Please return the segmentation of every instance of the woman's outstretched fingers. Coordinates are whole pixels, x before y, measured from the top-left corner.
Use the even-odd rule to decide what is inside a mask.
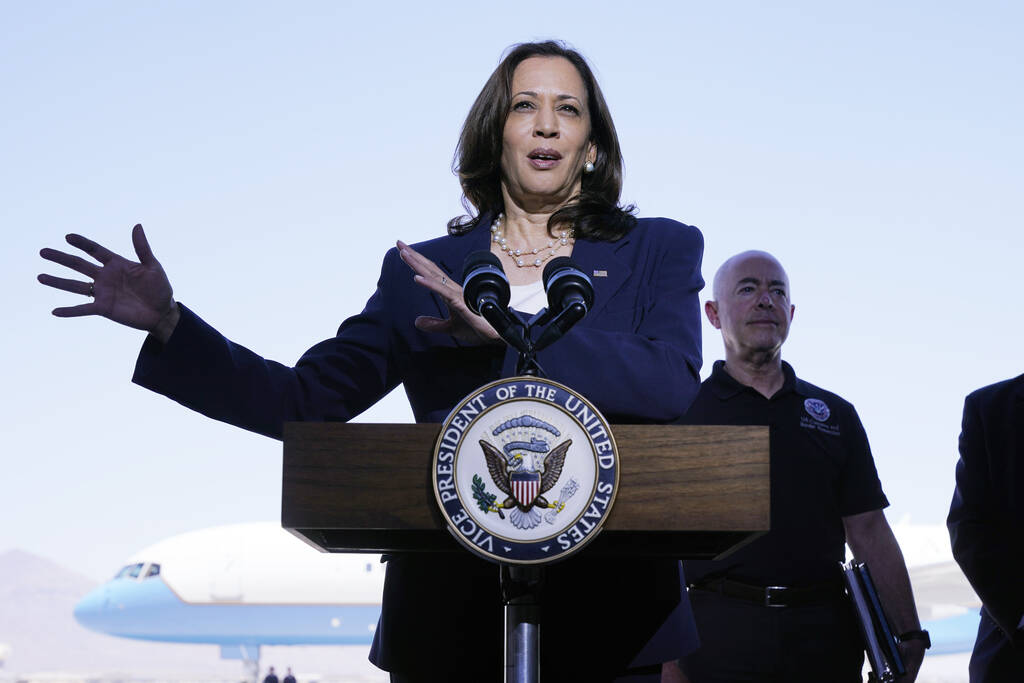
[[[132,234],[132,238],[133,244],[136,254],[143,265],[149,265],[155,263],[156,261],[141,224],[137,224],[133,227]]]
[[[439,276],[416,274],[414,277],[414,281],[439,295],[447,302],[462,301],[462,293],[461,286],[458,285],[444,275]]]
[[[78,256],[66,253],[58,250],[48,248],[44,248],[39,251],[41,257],[45,259],[76,271],[91,278],[95,278],[101,269],[101,267]]]
[[[396,244],[400,256],[413,272],[413,281],[440,297],[448,308],[449,317],[445,319],[428,316],[419,316],[414,321],[415,327],[425,332],[449,334],[458,339],[478,343],[492,343],[501,339],[488,322],[481,317],[471,312],[465,304],[461,285],[449,277],[447,273],[429,259],[399,240]]]
[[[98,307],[94,301],[69,307],[59,307],[52,310],[52,314],[57,317],[62,317],[66,318],[100,314]]]
[[[103,264],[98,265],[84,258],[52,249],[44,249],[39,252],[43,258],[81,273],[92,280],[86,282],[44,274],[37,277],[40,283],[63,291],[94,297],[93,301],[82,304],[54,309],[53,314],[62,317],[74,317],[88,315],[99,315],[121,324],[155,334],[165,342],[176,324],[179,311],[174,301],[172,288],[162,267],[153,254],[141,226],[137,223],[132,230],[133,243],[139,262],[128,259],[81,235],[72,233],[66,236],[67,242]]]
[[[83,236],[73,233],[66,235],[66,241],[73,246],[85,252],[97,261],[104,265],[117,255],[101,245]]]
[[[60,290],[87,296],[94,296],[93,283],[57,277],[46,274],[40,274],[37,278],[40,283]]]
[[[440,280],[445,274],[433,261],[420,254],[415,250],[400,240],[395,243],[402,259],[416,273],[425,277],[434,277]]]

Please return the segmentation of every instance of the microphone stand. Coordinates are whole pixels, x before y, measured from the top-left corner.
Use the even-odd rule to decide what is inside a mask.
[[[505,676],[504,683],[539,683],[541,596],[545,573],[543,565],[518,565],[500,564],[500,583],[505,615]],[[519,351],[516,374],[543,378],[545,374],[536,359],[537,352],[557,340],[586,314],[586,308],[578,303],[565,308],[552,319],[548,311],[536,315],[523,326],[523,336],[512,341],[499,331],[503,339]],[[533,326],[549,323],[535,343],[531,342]]]
[[[541,603],[540,596],[544,580],[544,567],[536,565],[518,565],[500,564],[500,585],[504,606],[505,622],[504,683],[539,683],[540,677],[539,656]]]
[[[544,580],[544,567],[540,565],[516,565],[499,563],[500,586],[504,608],[504,683],[539,683],[541,596]],[[517,375],[540,377],[546,376],[536,359],[537,352],[560,338],[576,323],[585,316],[592,301],[592,289],[589,295],[578,298],[554,315],[547,309],[531,318],[525,324],[507,309],[507,284],[503,303],[499,303],[493,295],[477,299],[476,309],[492,326],[504,341],[519,352],[516,368]],[[492,259],[485,255],[475,260],[472,266],[487,277],[488,262]],[[547,325],[534,344],[532,333],[534,326]],[[545,272],[545,285],[550,297],[549,278]],[[500,280],[496,285],[492,275],[491,286],[500,288]],[[467,268],[466,282],[473,271]]]
[[[540,683],[540,642],[541,592],[544,580],[544,567],[537,565],[521,565],[499,564],[500,576],[500,586],[504,608],[504,683]],[[516,374],[534,377],[543,377],[544,373],[536,360],[537,347],[530,341],[533,324],[541,321],[541,317],[535,316],[523,326],[524,347],[513,343],[499,331],[503,339],[519,351]]]

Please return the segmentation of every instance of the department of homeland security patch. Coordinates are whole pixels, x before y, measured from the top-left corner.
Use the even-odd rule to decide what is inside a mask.
[[[449,529],[462,544],[484,559],[514,564],[540,564],[562,559],[577,551],[598,534],[613,504],[618,486],[618,457],[609,424],[591,403],[564,385],[535,377],[518,377],[490,383],[463,399],[446,418],[435,447],[432,476],[435,495]]]
[[[805,409],[809,415],[819,422],[825,422],[830,416],[830,410],[825,402],[819,399],[813,398],[809,398],[804,401]]]

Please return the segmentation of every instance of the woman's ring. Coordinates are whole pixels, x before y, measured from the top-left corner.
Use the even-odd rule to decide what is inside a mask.
[[[448,280],[446,276],[442,276],[441,281],[441,285],[443,286],[447,286],[447,284]]]

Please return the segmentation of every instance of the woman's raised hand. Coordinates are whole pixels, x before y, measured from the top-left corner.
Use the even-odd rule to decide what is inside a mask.
[[[434,262],[420,254],[403,242],[398,241],[397,246],[401,258],[415,272],[414,281],[440,296],[449,310],[449,317],[445,319],[427,316],[418,316],[413,323],[421,331],[448,334],[461,341],[476,344],[498,343],[502,340],[492,326],[482,317],[471,312],[464,302],[462,286],[451,280]]]
[[[68,243],[92,257],[98,264],[75,255],[44,247],[39,253],[42,258],[67,267],[91,279],[91,282],[39,274],[39,283],[61,290],[93,298],[91,302],[53,309],[52,313],[59,317],[74,317],[90,315],[99,315],[124,325],[149,332],[165,343],[177,323],[180,313],[172,295],[172,288],[162,267],[153,255],[141,225],[137,223],[132,230],[132,240],[139,262],[131,261],[80,235],[70,233],[65,237]]]

